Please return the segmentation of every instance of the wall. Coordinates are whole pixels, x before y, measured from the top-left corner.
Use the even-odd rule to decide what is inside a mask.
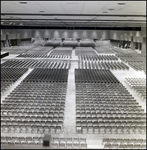
[[[98,38],[98,39],[102,38],[109,39],[109,31],[105,30],[49,30],[45,29],[47,30],[43,29],[33,29],[32,33],[32,37],[38,38],[36,37],[47,38],[92,38],[90,39]]]
[[[9,39],[19,39],[32,38],[32,29],[1,29],[1,40],[6,40],[6,34],[8,34]]]
[[[146,28],[141,28],[141,31],[125,31],[111,30],[109,32],[109,36],[110,34],[109,38],[114,40],[118,40],[131,41],[131,36],[133,36],[134,42],[142,42],[143,37],[146,37]]]

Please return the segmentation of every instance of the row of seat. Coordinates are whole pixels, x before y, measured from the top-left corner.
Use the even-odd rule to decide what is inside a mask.
[[[62,132],[62,129],[64,117],[65,100],[67,85],[67,83],[62,83],[52,82],[54,83],[46,82],[26,82],[22,81],[3,101],[2,105],[1,118],[2,128],[2,132],[17,132],[22,133],[26,132],[31,133],[46,133],[50,132],[53,133],[57,133]],[[32,92],[38,96],[34,96],[32,95],[31,97]],[[51,71],[52,75],[55,73]],[[67,73],[66,70],[63,72]],[[38,89],[38,91],[35,90]]]
[[[144,78],[125,78],[125,82],[129,84],[131,86],[146,86],[146,79]]]
[[[130,68],[122,62],[117,62],[119,61],[115,62],[101,62],[91,61],[93,62],[87,61],[80,61],[78,65],[79,67],[79,69],[105,69],[120,70],[127,70]]]
[[[128,64],[134,69],[137,71],[144,71],[145,74],[146,72],[146,62],[129,62]]]
[[[146,124],[146,116],[143,109],[142,108],[130,94],[126,88],[120,83],[76,83],[76,122],[77,132],[82,133],[126,133],[130,134],[132,133],[137,134],[144,133],[144,128]],[[121,131],[119,128],[117,127],[121,127]]]
[[[59,62],[57,61],[52,61],[36,60],[9,60],[7,61],[5,62],[7,63],[2,64],[3,68],[48,68],[52,69],[50,68],[57,69],[69,69],[70,67],[70,62],[64,61]]]
[[[1,71],[1,82],[2,80],[7,81],[13,81],[14,82],[22,76],[28,69],[26,68],[3,68],[2,66]]]
[[[138,138],[140,139],[128,138],[103,138],[102,143],[103,144],[107,143],[114,144],[112,143],[122,144],[120,143],[125,144],[130,144],[128,143],[133,144],[145,144],[146,143],[146,139]]]
[[[91,82],[96,83],[119,83],[119,82],[115,76],[114,76],[110,70],[104,70],[92,69],[94,70],[88,69],[75,69],[75,82],[86,82],[93,83]]]
[[[53,148],[87,148],[86,138],[57,138],[53,137],[51,140],[51,144],[50,147]],[[36,137],[38,136],[31,137],[27,136],[29,137],[6,137],[2,136],[1,139],[2,139],[1,144],[7,145],[8,144],[14,145],[31,146],[41,146],[43,143],[43,137]]]
[[[146,144],[119,144],[115,143],[113,144],[107,143],[104,145],[104,149],[146,149]]]
[[[35,81],[41,82],[43,81],[48,82],[46,81],[51,82],[67,82],[68,74],[68,69],[50,69],[40,68],[36,68],[22,81],[25,82],[30,82],[34,81],[37,82]]]
[[[92,57],[96,56],[96,54],[94,50],[95,49],[89,48],[76,48],[75,51],[75,55],[80,56],[85,56],[85,54],[88,58],[88,56],[90,57],[94,56]]]
[[[144,78],[125,78],[125,82],[140,96],[143,100],[146,100],[146,79]]]
[[[13,81],[9,81],[1,80],[1,94],[3,94],[6,90],[8,88],[12,85]]]
[[[17,57],[30,58],[48,58],[50,57],[46,54],[35,54],[27,53],[23,53],[17,56]]]
[[[60,124],[59,126],[56,122],[56,125],[50,125],[45,123],[41,125],[32,124],[22,125],[2,125],[1,127],[3,131],[3,133],[36,133],[41,134],[45,133],[43,134],[54,133],[59,133],[63,132],[62,127]]]
[[[84,51],[86,52],[78,55],[79,60],[88,61],[116,61],[119,59],[114,55],[95,55],[97,54],[93,55],[87,55],[87,51]]]
[[[90,125],[92,126],[77,126],[76,129],[77,133],[90,134],[144,134],[142,135],[146,134],[146,127],[144,126],[138,127],[140,126],[114,126],[116,125],[110,126],[94,126]]]

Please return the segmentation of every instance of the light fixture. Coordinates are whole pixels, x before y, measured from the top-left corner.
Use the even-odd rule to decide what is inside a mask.
[[[112,11],[112,10],[116,10],[114,9],[108,9]]]
[[[27,4],[27,2],[18,2],[21,4]]]
[[[41,12],[45,12],[43,11],[38,11]]]
[[[107,12],[102,12],[105,13],[109,13]]]
[[[125,5],[127,3],[116,3],[119,5]]]
[[[78,4],[80,3],[68,2],[65,4]]]

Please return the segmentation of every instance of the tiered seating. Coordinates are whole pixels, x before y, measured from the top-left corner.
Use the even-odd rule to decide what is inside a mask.
[[[103,143],[105,149],[146,149],[146,139],[135,139],[131,138],[127,139],[115,138],[104,138],[102,142],[102,145]]]
[[[22,81],[27,82],[67,82],[68,73],[68,69],[48,69],[36,68]]]
[[[53,40],[49,40],[45,41],[43,46],[61,46],[62,41],[60,40],[62,39],[51,39]]]
[[[95,42],[91,39],[83,39],[81,40],[80,41],[80,47],[95,47],[96,46]]]
[[[2,138],[1,143],[7,145],[5,144],[17,145],[30,146],[28,147],[33,146],[41,146],[43,143],[43,137],[41,136],[35,136],[19,137],[15,136],[11,137],[3,136],[2,135],[1,140]],[[83,149],[87,148],[86,138],[62,138],[54,137],[51,139],[51,143],[50,148],[79,148]]]
[[[94,70],[88,69],[75,69],[75,80],[76,82],[80,82],[81,84],[81,82],[88,83],[88,82],[93,83],[100,83],[98,82],[105,83],[119,83],[119,82],[115,76],[108,70],[100,70],[92,69]]]
[[[62,46],[69,47],[75,47],[79,46],[79,42],[75,39],[70,39],[68,38],[67,40],[67,38],[63,41]]]
[[[130,94],[127,90],[113,75],[109,70],[102,71],[88,70],[80,70],[76,70],[75,74],[76,84],[76,129],[78,133],[93,133],[97,134],[99,133],[106,134],[104,133],[117,134],[146,134],[146,115],[143,110]]]
[[[92,61],[80,61],[78,62],[79,68],[80,69],[104,69],[119,70],[127,70],[130,68],[122,62],[117,62],[119,61],[113,62],[106,62]]]
[[[50,68],[55,69],[69,69],[70,67],[70,62],[68,61],[53,61],[37,60],[9,60],[5,62],[2,65],[2,67],[7,68],[17,68],[15,67],[22,68],[48,68],[52,69]]]
[[[144,78],[125,78],[125,81],[137,94],[145,100],[146,100],[146,79]]]
[[[95,50],[99,53],[113,54],[114,54],[114,51],[109,48],[111,47],[107,46],[98,46],[100,47],[95,47]]]
[[[86,54],[87,58],[89,56],[93,57],[92,56],[94,57],[96,55],[95,51],[91,48],[83,47],[77,47],[75,50],[75,54],[79,56],[83,56],[84,55],[85,56]],[[79,57],[79,58],[80,58],[81,57]]]

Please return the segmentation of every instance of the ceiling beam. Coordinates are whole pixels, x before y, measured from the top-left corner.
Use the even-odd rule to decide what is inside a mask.
[[[1,18],[1,20],[12,20],[10,21],[16,20],[20,20],[18,21],[25,20],[39,20],[37,21],[42,20],[43,20],[47,21],[45,20],[50,21],[80,21],[78,22],[83,21],[88,21],[92,22],[99,21],[125,21],[138,22],[146,22],[146,20],[126,20],[128,19],[122,20],[114,20],[110,19],[112,20],[100,19],[95,20],[87,19],[25,19],[21,18],[23,19],[15,18]]]
[[[38,13],[32,13],[34,14],[30,13],[1,13],[1,15],[12,15],[10,16],[19,15],[31,16],[29,15],[34,16],[105,16],[110,17],[108,16],[119,17],[146,17],[146,15],[136,15],[138,14],[134,15],[130,15],[116,14],[52,14],[42,13],[44,14]]]

